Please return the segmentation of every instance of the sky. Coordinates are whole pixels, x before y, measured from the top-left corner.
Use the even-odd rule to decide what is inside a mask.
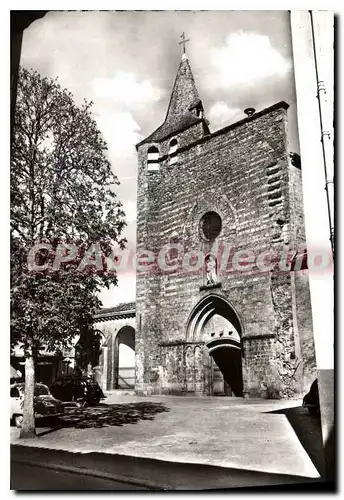
[[[117,192],[126,213],[127,225],[124,236],[128,238],[128,248],[135,250],[136,230],[136,183],[137,161],[135,145],[163,123],[182,52],[180,43],[182,31],[190,40],[185,47],[210,127],[211,132],[237,121],[245,116],[243,110],[247,107],[253,107],[258,111],[282,100],[289,104],[288,116],[289,120],[288,137],[291,151],[299,151],[296,115],[296,103],[289,15],[288,11],[110,11],[64,12],[50,11],[41,19],[35,21],[24,32],[20,65],[28,69],[33,68],[43,76],[58,78],[61,85],[72,93],[78,105],[85,99],[93,101],[94,117],[108,145],[108,153],[112,168],[120,182]],[[122,302],[135,300],[135,271],[119,272],[119,286],[101,294],[103,306],[110,307]]]

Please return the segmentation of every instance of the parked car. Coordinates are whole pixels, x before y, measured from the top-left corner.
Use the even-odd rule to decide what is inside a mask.
[[[61,402],[53,397],[46,385],[36,382],[34,390],[34,402],[35,418],[52,417],[57,417],[62,415],[64,411]],[[15,383],[10,386],[10,394],[11,406],[10,415],[11,421],[15,423],[16,427],[20,428],[22,424],[23,416],[24,392],[25,383]]]
[[[92,405],[96,405],[99,404],[100,400],[105,398],[103,392],[96,381],[90,378],[81,376],[70,376],[56,379],[51,386],[51,391],[53,396],[65,402],[75,401]]]
[[[308,393],[304,396],[303,401],[303,407],[306,407],[311,415],[319,416],[320,414],[319,392],[318,391],[318,379],[315,379],[312,384]]]

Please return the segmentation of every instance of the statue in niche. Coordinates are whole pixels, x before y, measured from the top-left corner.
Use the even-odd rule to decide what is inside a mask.
[[[215,256],[211,254],[207,254],[205,258],[206,283],[207,285],[216,284],[217,282],[217,261]]]

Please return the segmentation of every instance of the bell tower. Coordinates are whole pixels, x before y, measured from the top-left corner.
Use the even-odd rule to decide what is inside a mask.
[[[138,216],[137,225],[137,255],[144,253],[147,249],[156,253],[166,242],[160,230],[161,220],[159,216],[161,190],[165,191],[167,178],[177,178],[181,170],[186,168],[182,158],[181,151],[209,134],[208,122],[205,118],[203,106],[195,82],[190,63],[185,50],[185,46],[188,41],[183,33],[181,42],[183,50],[172,91],[164,122],[151,134],[137,145],[138,162],[137,209]],[[136,390],[145,392],[147,387],[154,385],[154,381],[157,376],[159,343],[160,301],[164,279],[161,275],[161,270],[157,266],[148,274],[137,271],[136,298],[136,312],[138,320],[138,333],[136,343]]]

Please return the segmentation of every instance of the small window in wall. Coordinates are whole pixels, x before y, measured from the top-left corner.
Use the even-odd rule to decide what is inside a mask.
[[[196,110],[198,119],[199,118],[203,118],[203,107],[201,102],[200,102],[197,107]]]
[[[147,156],[147,170],[150,171],[155,171],[159,170],[159,165],[158,161],[159,155],[159,149],[155,146],[153,146],[148,149]]]
[[[176,139],[172,139],[170,142],[169,147],[169,151],[170,159],[169,164],[171,165],[177,162],[178,160],[178,156],[176,153],[178,147],[178,143]]]

